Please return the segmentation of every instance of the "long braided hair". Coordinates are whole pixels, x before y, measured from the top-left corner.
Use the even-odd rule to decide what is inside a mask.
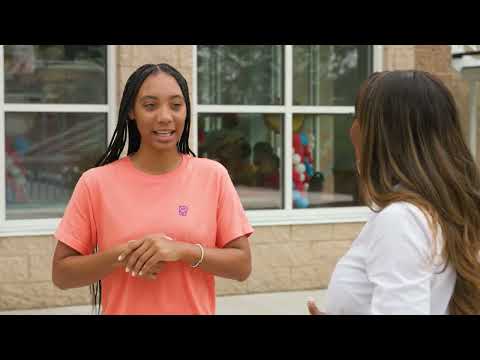
[[[98,167],[106,165],[118,160],[124,150],[128,137],[128,155],[134,154],[139,150],[141,142],[141,137],[137,127],[136,122],[129,118],[129,112],[134,107],[135,100],[142,85],[147,78],[152,75],[163,72],[173,77],[180,87],[186,106],[186,118],[183,132],[177,146],[178,153],[196,156],[190,148],[188,142],[190,130],[191,116],[191,104],[190,104],[188,83],[181,73],[169,64],[162,63],[157,65],[153,64],[147,64],[140,67],[129,77],[124,89],[120,105],[117,125],[108,147],[95,166]],[[101,280],[90,286],[90,290],[92,297],[92,306],[98,315],[101,311],[101,295],[102,289]],[[95,251],[98,252],[98,245]]]

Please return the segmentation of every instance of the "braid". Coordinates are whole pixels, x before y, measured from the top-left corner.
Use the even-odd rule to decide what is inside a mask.
[[[140,149],[141,139],[136,123],[129,118],[129,112],[133,108],[136,97],[143,83],[150,75],[163,72],[173,77],[177,82],[182,92],[186,106],[187,112],[185,122],[184,130],[177,145],[178,153],[196,156],[190,148],[188,143],[189,137],[191,117],[191,109],[188,84],[186,80],[180,72],[173,67],[167,64],[162,64],[156,65],[150,64],[146,64],[137,69],[129,78],[124,89],[119,109],[118,122],[110,142],[105,152],[97,162],[96,167],[104,166],[120,159],[128,138],[128,155],[134,154]],[[92,305],[97,314],[100,314],[101,308],[102,289],[101,280],[90,286],[90,291],[92,295]],[[98,253],[98,246],[94,251]]]

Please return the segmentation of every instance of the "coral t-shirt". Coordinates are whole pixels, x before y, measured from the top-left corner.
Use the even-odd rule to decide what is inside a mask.
[[[227,170],[219,162],[182,155],[182,161],[176,169],[160,176],[148,174],[136,169],[128,156],[111,164],[86,171],[78,182],[55,235],[57,239],[84,255],[92,254],[96,244],[101,252],[123,243],[150,235],[163,233],[177,241],[200,244],[207,248],[222,248],[231,241],[243,236],[249,237],[253,232]],[[121,266],[102,280],[102,314],[214,314],[216,305],[214,276],[198,268],[194,269],[189,265],[181,262],[167,263],[154,281],[130,276]]]

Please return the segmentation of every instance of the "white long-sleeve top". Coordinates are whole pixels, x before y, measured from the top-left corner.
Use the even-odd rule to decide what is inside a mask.
[[[326,312],[331,315],[350,314],[448,314],[448,306],[453,293],[456,279],[456,273],[451,265],[446,267],[441,255],[443,240],[440,228],[435,243],[426,217],[418,207],[405,202],[399,202],[388,206],[379,213],[373,214],[347,253],[339,262],[334,270],[326,296]]]

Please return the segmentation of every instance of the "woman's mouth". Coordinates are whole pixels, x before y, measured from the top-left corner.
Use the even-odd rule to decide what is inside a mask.
[[[152,131],[152,133],[157,140],[164,142],[168,142],[174,140],[175,136],[175,130],[155,130],[157,131]]]

